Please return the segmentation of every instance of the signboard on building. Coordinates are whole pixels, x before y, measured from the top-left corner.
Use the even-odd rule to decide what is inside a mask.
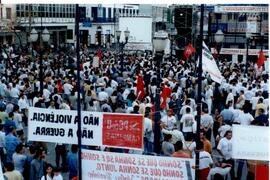
[[[228,48],[223,48],[220,50],[220,54],[226,54],[231,55],[235,54],[242,55],[246,55],[246,49],[242,49]],[[249,52],[248,50],[249,55],[259,55],[260,49],[249,49]],[[263,50],[265,56],[268,56],[268,50]],[[212,52],[213,54],[213,49]]]
[[[233,125],[233,129],[232,130],[233,134],[232,143],[232,158],[237,159],[261,160],[269,161],[269,127],[255,126],[254,126]]]
[[[269,9],[268,11],[268,6],[231,6],[223,5],[225,6],[219,5],[221,6],[217,5],[219,6],[215,6],[215,8],[214,12],[219,13],[223,13],[232,12],[230,13],[237,12],[256,12],[260,13],[261,12],[268,13]]]
[[[194,180],[194,171],[191,167],[194,165],[192,159],[188,158],[174,158],[170,157],[150,156],[130,154],[116,153],[98,151],[94,151],[82,149],[82,167],[86,167],[82,169],[82,179],[119,179],[134,180],[156,180],[160,179],[181,180]]]
[[[97,112],[82,111],[81,116],[81,122],[82,126],[81,131],[82,144],[85,145],[118,147],[130,149],[142,149],[143,145],[143,115],[134,115],[105,113]],[[53,142],[57,143],[60,142],[66,144],[78,144],[77,127],[78,119],[76,110],[61,110],[37,108],[30,107],[29,110],[28,124],[29,122],[28,138],[32,141]]]

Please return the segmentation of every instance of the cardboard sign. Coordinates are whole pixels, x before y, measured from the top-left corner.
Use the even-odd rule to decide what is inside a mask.
[[[194,170],[191,168],[192,164],[192,159],[186,158],[175,158],[169,157],[151,156],[130,154],[116,153],[97,151],[85,150],[85,148],[82,152],[82,179],[106,179],[145,180],[159,180],[163,179],[178,180],[190,180],[194,179]]]
[[[233,134],[232,143],[232,158],[237,159],[262,160],[269,161],[269,127],[254,126],[234,125],[232,130]]]
[[[103,146],[112,146],[130,149],[143,149],[143,115],[116,114],[96,112],[82,111],[81,114],[81,136],[83,145]],[[58,143],[60,142],[66,144],[77,144],[78,142],[77,130],[78,122],[77,111],[73,110],[61,110],[49,109],[35,108],[31,107],[29,110],[28,122],[29,126],[28,131],[28,140],[33,141],[53,142]]]

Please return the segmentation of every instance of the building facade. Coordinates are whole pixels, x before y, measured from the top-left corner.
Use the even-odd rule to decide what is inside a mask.
[[[16,18],[15,9],[15,5],[9,4],[2,4],[0,1],[0,44],[10,44],[14,43],[15,38],[15,34],[14,31],[15,31],[14,27]]]

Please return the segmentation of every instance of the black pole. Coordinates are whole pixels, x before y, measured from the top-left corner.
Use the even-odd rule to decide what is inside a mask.
[[[80,52],[80,44],[79,39],[80,41],[79,22],[80,16],[79,7],[77,3],[76,5],[75,29],[76,37],[76,46],[77,64],[77,96],[78,94],[77,101],[77,109],[78,123],[77,125],[78,129],[77,133],[78,137],[78,174],[78,179],[81,180],[82,180],[82,162],[81,153],[82,148],[81,137],[81,108],[80,89]]]
[[[39,69],[40,69],[39,75],[40,87],[40,93],[42,96],[43,92],[43,86],[44,88],[43,81],[43,55],[42,40],[42,27],[43,29],[42,24],[42,15],[41,17],[41,23],[40,38],[39,36],[40,40],[40,65]]]
[[[203,28],[204,10],[204,4],[201,4],[201,11],[200,28],[200,35],[199,48],[200,54],[198,70],[198,96],[197,103],[199,108],[197,110],[198,117],[197,122],[196,142],[196,144],[198,144],[200,140],[200,129],[201,121],[200,123],[201,117],[201,110],[202,104],[201,106],[201,101],[202,95],[201,97],[202,85],[202,54],[203,32]],[[195,172],[196,180],[199,180],[199,162],[200,164],[199,156],[199,152],[197,148],[196,149],[196,167]]]
[[[172,43],[173,39],[171,36],[170,45],[170,60],[172,64],[172,54],[173,42]]]
[[[157,70],[157,85],[155,101],[155,116],[154,121],[155,119],[154,132],[154,152],[158,154],[160,153],[160,148],[161,150],[160,143],[160,139],[161,133],[160,128],[160,124],[159,122],[161,118],[160,111],[160,85],[161,81],[160,72],[160,64],[162,60],[162,56],[163,56],[162,52],[156,52],[155,58],[156,62]]]
[[[245,69],[245,73],[248,73],[248,58],[249,52],[248,54],[249,48],[249,38],[247,38],[246,45],[247,46],[246,49],[246,62],[245,67],[246,65]]]
[[[261,47],[261,52],[263,49],[263,42],[264,36],[262,32],[262,17],[263,19],[262,15],[262,11],[260,14],[260,31],[261,39],[260,43]]]

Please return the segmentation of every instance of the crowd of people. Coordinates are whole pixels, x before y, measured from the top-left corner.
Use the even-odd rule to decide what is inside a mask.
[[[56,161],[54,166],[46,162],[47,144],[39,142],[28,142],[26,136],[28,107],[37,107],[41,108],[75,110],[77,109],[77,99],[81,98],[81,106],[83,111],[109,112],[139,114],[144,115],[144,149],[140,151],[131,151],[127,153],[133,153],[188,158],[195,158],[195,151],[198,150],[200,154],[200,179],[221,179],[230,174],[231,179],[241,179],[243,165],[248,164],[248,172],[247,179],[254,179],[255,173],[254,163],[266,163],[258,161],[254,162],[232,159],[232,124],[264,126],[269,126],[268,95],[268,70],[257,71],[256,63],[251,62],[235,64],[230,60],[220,58],[217,62],[219,68],[224,78],[221,84],[214,82],[206,72],[203,73],[202,84],[202,107],[197,106],[198,86],[196,63],[193,58],[186,60],[180,60],[175,57],[164,58],[161,64],[161,79],[158,83],[156,62],[153,53],[130,54],[111,49],[102,50],[99,67],[93,64],[93,59],[97,54],[84,47],[80,50],[81,62],[80,72],[81,82],[81,90],[79,95],[76,88],[76,56],[74,47],[63,46],[57,50],[47,49],[43,56],[43,66],[44,76],[40,83],[39,68],[39,55],[35,50],[30,48],[18,51],[15,47],[10,46],[5,48],[7,59],[1,58],[0,67],[1,78],[0,87],[0,147],[1,161],[5,168],[4,174],[7,178],[16,177],[33,180],[42,179],[62,179],[61,171],[69,171],[69,180],[77,176],[77,146],[73,144],[68,152],[69,146],[60,142],[55,145],[55,151]],[[159,83],[161,87],[161,118],[158,124],[161,135],[159,152],[154,152],[155,103],[156,94]],[[138,74],[142,75],[144,86],[144,96],[139,98],[137,91],[137,80]],[[201,107],[201,115],[200,142],[196,143],[197,124],[198,116],[197,111]],[[86,148],[116,152],[128,152],[118,148],[88,146]],[[234,170],[237,163],[238,170],[235,176]],[[43,91],[41,92],[41,83],[43,83]],[[244,74],[246,66],[249,70]]]

